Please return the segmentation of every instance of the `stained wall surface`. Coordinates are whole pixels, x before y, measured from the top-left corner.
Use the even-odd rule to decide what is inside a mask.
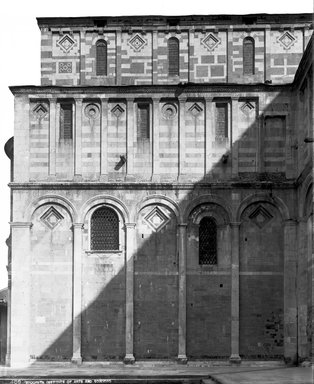
[[[224,17],[138,18],[116,18],[38,19],[42,35],[42,86],[10,87],[15,97],[14,169],[12,184],[11,262],[8,269],[12,277],[10,312],[11,324],[6,361],[13,365],[37,360],[73,362],[148,359],[177,359],[182,362],[192,359],[213,359],[237,361],[248,359],[280,359],[290,363],[310,359],[313,347],[311,332],[313,319],[312,290],[312,152],[308,144],[312,137],[313,97],[310,32],[312,27],[307,15],[287,16],[256,15],[252,18],[230,15],[229,25]],[[97,44],[98,40],[106,50],[106,74],[98,75]],[[169,39],[179,46],[177,66],[170,63]],[[244,40],[250,45],[250,56],[243,55]],[[108,215],[96,220],[97,212],[112,212]],[[254,62],[252,73],[243,73]]]

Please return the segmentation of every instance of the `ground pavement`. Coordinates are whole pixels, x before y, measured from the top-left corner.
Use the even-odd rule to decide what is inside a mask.
[[[282,364],[260,363],[242,363],[239,367],[220,362],[189,362],[185,365],[166,362],[137,362],[133,365],[125,365],[121,363],[84,363],[79,366],[67,363],[51,363],[37,362],[27,367],[22,368],[0,367],[0,384],[103,384],[107,383],[118,384],[214,384],[314,384],[313,377],[313,371],[311,367],[286,367]]]

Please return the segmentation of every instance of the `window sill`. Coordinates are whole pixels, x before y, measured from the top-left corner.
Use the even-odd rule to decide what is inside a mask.
[[[123,252],[122,250],[86,250],[85,253],[88,254],[119,254]]]

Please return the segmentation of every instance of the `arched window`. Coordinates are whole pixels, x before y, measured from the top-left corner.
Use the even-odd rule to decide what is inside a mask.
[[[217,225],[215,219],[212,217],[205,217],[201,219],[199,226],[199,264],[208,264],[210,265],[217,264]]]
[[[96,44],[96,75],[107,75],[107,44],[105,40],[98,40]]]
[[[179,40],[174,37],[170,37],[168,41],[168,74],[171,76],[178,76],[179,74]]]
[[[246,75],[253,75],[254,73],[255,59],[255,54],[254,39],[251,37],[246,37],[243,41],[243,74]]]
[[[114,210],[108,207],[101,207],[95,211],[92,215],[91,220],[91,250],[119,250],[119,220],[118,216]]]

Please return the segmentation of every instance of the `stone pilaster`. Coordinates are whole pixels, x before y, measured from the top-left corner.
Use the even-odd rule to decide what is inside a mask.
[[[239,142],[239,136],[238,119],[238,115],[239,105],[238,98],[232,98],[232,103],[231,107],[232,113],[231,112],[232,117],[231,122],[232,120],[231,135],[231,141],[232,161],[232,177],[237,177],[238,175],[238,164]]]
[[[301,218],[298,220],[297,231],[297,241],[298,245],[297,250],[297,287],[296,291],[297,295],[298,324],[298,357],[303,360],[309,357],[309,353],[307,333],[308,307],[309,302],[308,298],[310,293],[311,286],[309,284],[309,277],[308,275],[310,271],[309,267],[308,254],[309,239],[308,222],[307,218]]]
[[[135,231],[136,223],[125,223],[126,237],[126,352],[124,360],[125,364],[131,364],[135,362],[133,351],[134,344],[133,337],[134,307],[134,265],[135,243]]]
[[[6,351],[5,362],[6,366],[10,366],[11,358],[11,286],[12,286],[11,282],[12,276],[11,272],[12,258],[11,254],[12,246],[12,237],[11,232],[10,230],[10,235],[8,239],[7,238],[6,243],[8,247],[8,264],[7,268],[8,276],[8,293],[7,314],[7,347]],[[12,211],[11,214],[12,216]]]
[[[117,29],[116,34],[116,85],[121,85],[121,46],[122,34],[121,29]]]
[[[226,78],[227,83],[231,83],[233,79],[233,30],[230,26],[227,31],[227,50],[226,54],[227,58],[227,80]]]
[[[159,99],[153,99],[153,114],[152,135],[152,149],[153,147],[152,154],[152,181],[158,182],[160,181],[159,166]]]
[[[297,363],[297,308],[295,287],[297,268],[297,222],[290,220],[286,220],[284,226],[284,356],[287,363]]]
[[[184,164],[185,162],[185,108],[186,98],[181,98],[180,96],[179,101],[179,113],[178,134],[178,166],[178,178],[179,180],[181,176],[186,173]]]
[[[239,229],[240,223],[236,222],[231,224],[231,228],[232,232],[231,239],[232,242],[231,247],[232,252],[231,259],[231,351],[230,362],[235,363],[240,363],[241,359],[239,355]]]
[[[53,178],[56,174],[56,134],[57,128],[60,124],[57,124],[57,103],[56,99],[50,99],[50,105],[49,110],[50,108],[49,119],[49,176]]]
[[[11,286],[11,347],[10,366],[27,365],[30,359],[30,312],[31,308],[30,301],[30,288],[31,258],[30,248],[31,230],[32,223],[28,222],[11,222],[12,249],[12,256],[11,271],[12,275]]]
[[[157,31],[153,31],[152,34],[152,82],[153,84],[157,84],[158,82],[158,56],[157,58],[158,50],[158,33]]]
[[[79,78],[79,85],[84,85],[85,83],[85,79],[86,59],[86,55],[84,54],[84,50],[86,42],[86,32],[85,30],[81,30],[80,33],[80,59]]]
[[[101,180],[103,181],[107,181],[108,177],[108,116],[109,112],[108,107],[108,99],[101,99],[101,128],[100,126],[101,132],[100,137],[101,143],[101,147],[100,151],[101,153],[100,166]]]
[[[30,169],[29,164],[30,153],[29,140],[30,136],[29,132],[30,128],[29,117],[30,104],[28,96],[24,95],[15,96],[14,103],[14,111],[15,115],[14,128],[14,159],[13,163],[14,171],[14,181],[21,182],[28,182]]]
[[[133,181],[134,177],[133,175],[134,171],[134,128],[135,130],[134,123],[134,100],[132,99],[128,99],[127,102],[127,132],[126,134],[127,138],[126,151],[127,155],[126,170],[126,180],[129,181]]]
[[[74,176],[79,179],[82,175],[82,118],[83,108],[82,99],[76,99],[75,102],[75,147],[74,152],[75,150],[74,160],[75,158],[74,167]]]
[[[212,155],[213,151],[213,146],[212,144],[215,136],[214,127],[214,106],[213,99],[211,98],[205,98],[205,177],[209,177],[212,170],[213,164],[213,159]]]
[[[179,304],[179,309],[178,326],[179,330],[178,347],[178,361],[184,364],[187,362],[186,349],[186,264],[187,242],[187,224],[183,223],[178,225],[179,235],[179,298],[178,296]]]
[[[257,120],[257,154],[256,159],[257,165],[256,163],[257,172],[261,173],[264,169],[263,152],[263,146],[264,136],[263,132],[264,122],[264,118],[263,114],[259,114]]]
[[[81,323],[82,301],[82,235],[83,223],[74,223],[73,226],[74,247],[73,252],[73,282],[72,291],[73,311],[72,315],[73,337],[73,349],[72,362],[78,364],[82,364],[81,347]]]
[[[270,27],[267,27],[265,30],[265,34],[264,43],[265,45],[264,52],[264,81],[272,79],[271,78],[271,31]]]

